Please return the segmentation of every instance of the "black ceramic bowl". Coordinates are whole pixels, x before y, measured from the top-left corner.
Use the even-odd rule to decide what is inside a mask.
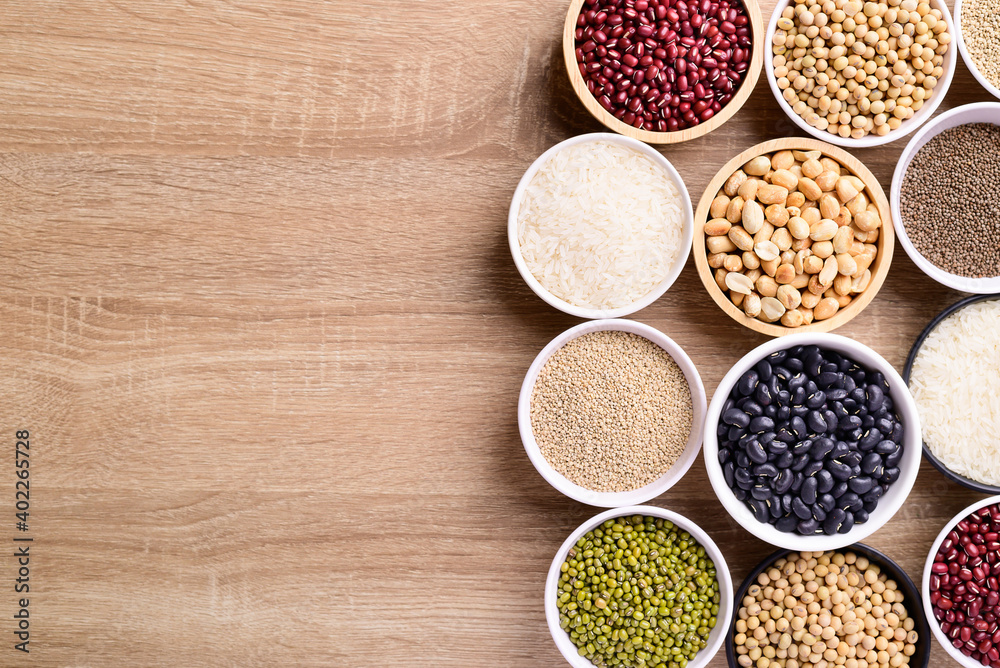
[[[885,554],[861,543],[856,543],[835,552],[851,552],[867,558],[882,569],[897,585],[904,595],[907,612],[913,617],[919,638],[916,644],[916,651],[910,658],[909,668],[927,668],[930,656],[931,641],[931,633],[918,588],[902,568]],[[732,668],[741,668],[737,662],[734,644],[735,624],[744,598],[748,589],[756,580],[759,574],[770,567],[780,558],[797,551],[782,549],[771,554],[755,567],[745,579],[737,591],[734,600],[734,611],[724,643],[728,665]]]
[[[977,295],[962,300],[945,309],[932,320],[924,329],[916,340],[908,355],[902,375],[903,380],[909,385],[912,368],[917,355],[927,336],[947,317],[968,305],[981,301],[1000,299],[1000,295]],[[924,441],[923,446],[923,455],[929,462],[947,478],[966,487],[981,493],[993,495],[1000,495],[1000,486],[994,486],[976,481],[954,472],[933,454]]]

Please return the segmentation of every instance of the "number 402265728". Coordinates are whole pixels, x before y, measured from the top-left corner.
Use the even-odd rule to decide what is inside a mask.
[[[16,438],[15,457],[16,475],[18,479],[15,484],[16,490],[16,517],[19,523],[18,528],[26,531],[30,507],[29,482],[30,475],[29,471],[30,449],[29,432],[25,430],[20,430],[15,433]]]

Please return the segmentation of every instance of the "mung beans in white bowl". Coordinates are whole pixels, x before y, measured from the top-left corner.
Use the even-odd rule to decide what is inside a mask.
[[[657,329],[632,320],[602,319],[582,323],[558,335],[538,354],[525,376],[518,402],[518,427],[525,450],[535,468],[554,488],[577,501],[600,507],[618,507],[645,502],[661,494],[677,483],[692,465],[700,450],[707,402],[704,386],[692,361],[678,344]]]
[[[691,520],[675,512],[652,506],[632,506],[605,511],[582,524],[562,543],[551,564],[545,586],[544,603],[547,623],[555,644],[568,663],[575,668],[607,666],[606,658],[623,653],[632,659],[619,665],[683,665],[687,668],[703,668],[712,660],[724,641],[734,606],[732,578],[722,552],[707,533]],[[585,577],[577,579],[582,566]],[[591,567],[596,575],[586,577]],[[665,658],[657,664],[653,656]],[[612,571],[616,579],[608,581]]]
[[[523,279],[538,296],[559,310],[583,318],[616,318],[631,314],[653,303],[673,284],[685,264],[693,236],[693,213],[687,189],[675,168],[658,151],[635,139],[611,133],[595,133],[574,137],[549,148],[526,170],[515,191],[508,215],[508,239],[513,259]]]

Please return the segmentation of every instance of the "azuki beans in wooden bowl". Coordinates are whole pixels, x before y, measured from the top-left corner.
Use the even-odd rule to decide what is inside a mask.
[[[711,297],[730,317],[751,329],[774,337],[797,331],[827,332],[849,321],[870,303],[884,281],[892,258],[894,234],[886,198],[877,180],[865,166],[846,151],[814,139],[785,138],[754,145],[728,162],[710,183],[696,209],[693,251],[696,268]]]
[[[571,0],[564,26],[563,41],[564,58],[572,87],[589,112],[612,131],[655,144],[682,142],[706,134],[726,121],[744,104],[756,83],[764,59],[764,29],[759,7],[754,0],[626,0],[618,3],[605,0]]]

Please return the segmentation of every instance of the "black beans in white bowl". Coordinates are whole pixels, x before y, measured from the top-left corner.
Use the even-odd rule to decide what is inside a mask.
[[[888,362],[873,350],[847,337],[821,333],[802,333],[767,342],[744,356],[722,380],[708,408],[703,454],[711,485],[725,508],[740,525],[762,540],[789,549],[812,551],[838,549],[871,535],[894,515],[908,496],[917,475],[922,451],[918,413],[904,381]]]

